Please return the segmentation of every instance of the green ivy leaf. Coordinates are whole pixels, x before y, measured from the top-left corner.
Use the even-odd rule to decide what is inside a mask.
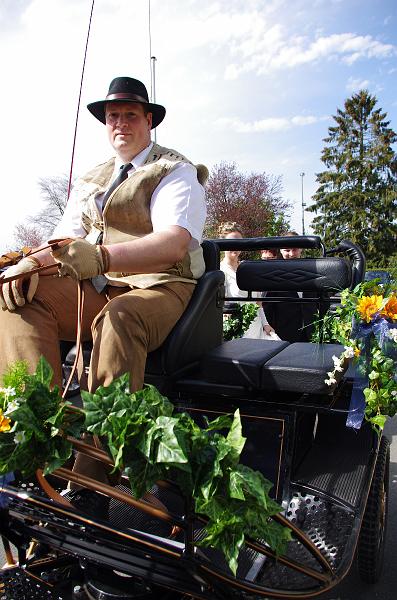
[[[369,420],[374,426],[378,427],[380,431],[382,431],[384,427],[387,417],[386,415],[380,414],[369,418]]]

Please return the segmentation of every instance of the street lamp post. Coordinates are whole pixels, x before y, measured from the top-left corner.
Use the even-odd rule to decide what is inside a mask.
[[[300,173],[301,181],[301,197],[302,217],[302,235],[305,235],[305,221],[304,217],[305,207],[306,205],[304,201],[303,181],[305,174],[306,173],[302,172]]]

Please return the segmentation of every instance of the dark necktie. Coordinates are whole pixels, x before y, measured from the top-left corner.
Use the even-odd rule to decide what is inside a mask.
[[[126,163],[120,167],[120,171],[118,175],[112,183],[104,195],[102,201],[102,209],[103,211],[108,200],[110,196],[113,192],[128,176],[128,171],[134,166],[130,163]],[[99,275],[92,278],[91,277],[91,281],[98,293],[101,293],[107,285],[107,278],[103,275]],[[101,233],[97,241],[101,245],[103,237],[103,233]]]
[[[112,183],[104,195],[102,202],[102,209],[104,209],[108,199],[113,192],[128,176],[128,171],[134,166],[130,163],[126,163],[120,167],[120,171],[117,177]]]

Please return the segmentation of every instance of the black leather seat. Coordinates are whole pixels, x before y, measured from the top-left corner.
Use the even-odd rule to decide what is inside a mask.
[[[255,340],[242,338],[227,342],[208,353],[201,359],[201,375],[204,380],[218,384],[242,386],[247,389],[261,391],[277,391],[323,395],[327,395],[333,392],[336,384],[329,386],[324,382],[328,377],[328,372],[333,371],[334,367],[333,356],[339,357],[344,348],[337,344],[290,343],[281,341],[275,341]],[[337,383],[342,378],[343,372],[337,372]]]
[[[160,348],[148,354],[145,372],[145,382],[155,385],[164,393],[170,384],[188,370],[197,365],[203,354],[222,344],[223,328],[223,317],[222,313],[224,290],[224,273],[217,268],[218,260],[218,248],[212,241],[203,241],[202,245],[206,271],[197,283],[188,307]]]
[[[333,355],[339,357],[344,347],[336,344],[316,344],[308,342],[297,342],[256,340],[241,338],[224,343],[203,356],[200,362],[200,375],[202,380],[219,385],[232,386],[241,386],[250,391],[301,393],[321,395],[333,394],[336,384],[330,386],[325,383],[329,372],[334,370]],[[325,257],[317,259],[306,259],[259,261],[242,261],[237,270],[237,283],[239,288],[248,291],[261,291],[270,290],[266,301],[272,301],[272,292],[287,291],[300,291],[312,293],[318,306],[320,315],[328,308],[330,294],[350,286],[352,282],[352,267],[346,259],[334,257]],[[343,372],[339,371],[336,378],[337,382],[342,378]],[[276,295],[273,300],[280,301]]]
[[[228,341],[215,348],[202,357],[200,364],[200,373],[203,380],[215,383],[241,386],[256,389],[261,389],[262,371],[263,365],[289,345],[288,342],[280,341],[270,341],[241,338]]]
[[[328,395],[333,392],[336,384],[330,386],[325,383],[329,372],[334,370],[333,356],[339,357],[345,348],[341,345],[337,344],[293,343],[265,363],[262,370],[261,379],[261,389],[274,390],[289,392],[304,392],[308,394]],[[338,383],[347,369],[347,363],[342,370],[335,373],[335,378]]]

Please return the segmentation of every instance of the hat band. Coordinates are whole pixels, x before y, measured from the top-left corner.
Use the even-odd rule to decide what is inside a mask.
[[[106,101],[119,100],[123,100],[123,99],[136,101],[139,102],[148,103],[148,100],[143,97],[139,95],[128,93],[114,93],[116,94],[111,94],[106,97]]]

